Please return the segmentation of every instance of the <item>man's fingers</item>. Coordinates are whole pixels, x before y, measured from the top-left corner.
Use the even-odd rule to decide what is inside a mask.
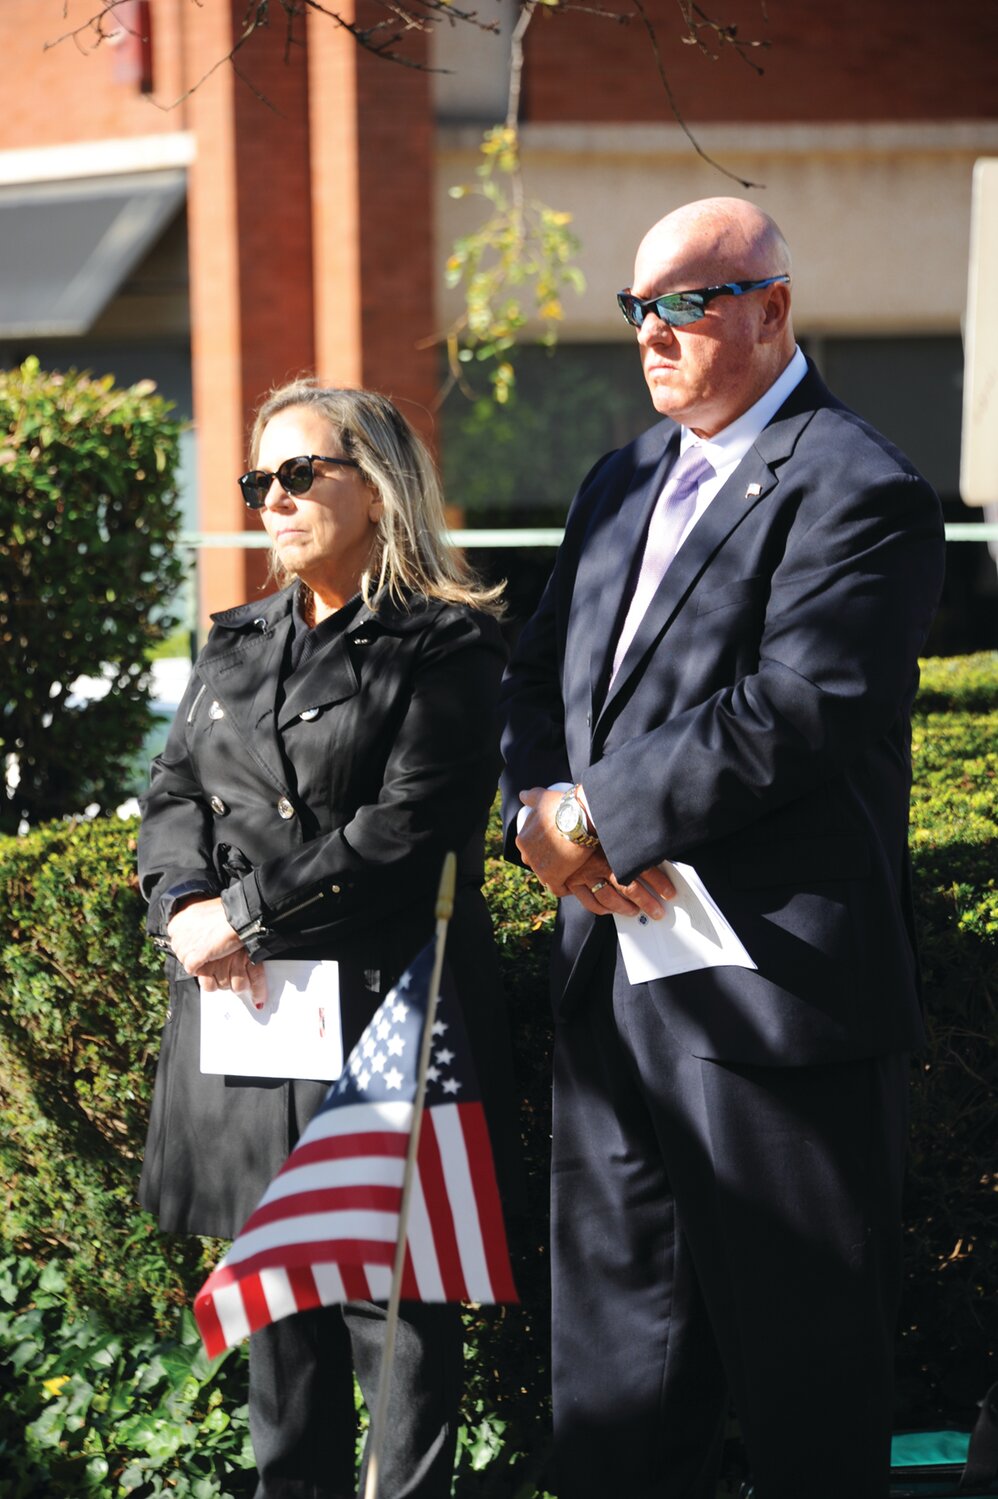
[[[518,835],[515,839],[515,844],[522,858],[524,863],[528,868],[533,868],[527,848],[523,839]]]
[[[648,916],[654,920],[660,920],[664,914],[663,904],[657,895],[652,893],[639,879],[626,885],[620,885],[615,882],[615,888],[628,902],[631,908],[631,914],[639,912]]]
[[[653,892],[666,901],[672,900],[676,894],[676,889],[673,883],[665,873],[659,867],[653,867],[644,871],[638,876],[638,880],[651,888]]]
[[[604,916],[612,914],[627,915],[637,914],[637,907],[611,883],[612,877],[607,869],[605,875],[590,871],[584,879],[581,875],[573,876],[568,884],[567,893],[574,895],[584,907],[594,915]]]

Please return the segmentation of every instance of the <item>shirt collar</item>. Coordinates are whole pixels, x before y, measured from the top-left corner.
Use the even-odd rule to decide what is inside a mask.
[[[807,372],[807,361],[798,346],[791,361],[757,402],[720,432],[708,439],[700,439],[688,428],[682,428],[680,453],[684,453],[693,444],[699,445],[719,478],[726,479],[744,457],[761,433]]]

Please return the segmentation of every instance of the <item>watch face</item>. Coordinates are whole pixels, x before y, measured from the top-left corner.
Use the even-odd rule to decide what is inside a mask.
[[[561,833],[568,836],[580,825],[580,809],[578,803],[573,799],[561,801],[556,811],[555,818],[556,826]]]

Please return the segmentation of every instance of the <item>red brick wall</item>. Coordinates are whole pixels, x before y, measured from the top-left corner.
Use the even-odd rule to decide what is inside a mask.
[[[312,367],[314,360],[306,57],[303,45],[292,46],[285,63],[285,35],[281,26],[257,32],[238,54],[238,73],[224,65],[198,86],[190,100],[191,124],[197,135],[197,154],[190,176],[189,235],[192,317],[192,357],[202,524],[208,530],[259,529],[259,518],[245,509],[234,480],[247,464],[247,433],[254,409],[271,386]],[[265,552],[229,552],[203,551],[199,576],[205,612],[249,598],[264,584]],[[224,57],[239,34],[246,0],[214,0],[196,9],[191,28],[192,51],[199,59]]]
[[[187,128],[185,107],[160,110],[132,84],[115,82],[115,48],[97,41],[94,31],[85,27],[75,39],[70,35],[101,8],[97,0],[2,0],[3,107],[0,111],[0,150],[59,145],[70,142],[175,132]],[[185,26],[193,9],[188,0],[151,0],[155,97],[162,104],[172,103],[183,93]]]
[[[655,29],[666,72],[682,114],[688,121],[892,121],[998,118],[998,4],[986,0],[836,0],[831,5],[805,0],[708,0],[703,9],[722,22],[737,24],[740,38],[768,40],[768,48],[749,52],[765,71],[760,77],[727,47],[714,61],[682,42],[683,26],[677,0],[642,0]],[[525,118],[531,121],[618,122],[673,122],[648,38],[636,9],[626,0],[611,0],[602,7],[628,17],[626,24],[574,11],[562,13],[539,7],[526,37]]]
[[[434,261],[432,195],[433,126],[428,73],[384,60],[358,46],[349,35],[315,12],[309,20],[316,266],[316,346],[319,373],[335,383],[357,383],[390,395],[425,436],[431,433],[429,410],[438,386],[436,350],[424,345],[434,332],[433,311]],[[361,27],[384,19],[384,10],[372,0],[360,0],[345,11]],[[426,63],[426,37],[415,31],[403,41],[408,61]]]

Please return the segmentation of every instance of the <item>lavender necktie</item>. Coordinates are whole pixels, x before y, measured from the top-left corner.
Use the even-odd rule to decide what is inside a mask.
[[[685,529],[694,510],[699,487],[715,471],[700,446],[692,445],[684,452],[674,466],[652,514],[638,578],[616,647],[610,682],[611,686],[644,615],[660,583],[677,552]]]

